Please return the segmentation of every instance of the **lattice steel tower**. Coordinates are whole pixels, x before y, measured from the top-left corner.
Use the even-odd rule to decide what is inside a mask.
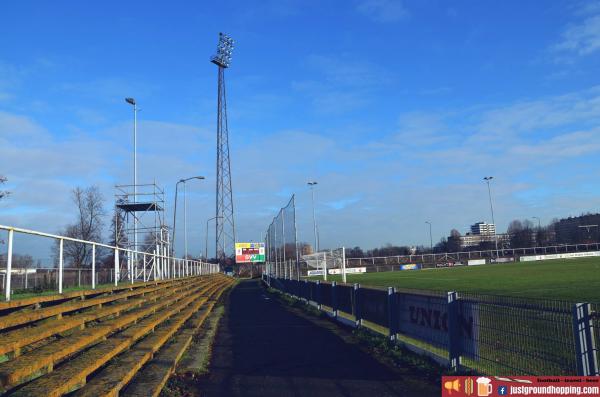
[[[216,55],[211,58],[211,62],[218,66],[217,136],[217,153],[216,208],[216,215],[215,219],[216,227],[216,246],[215,250],[218,260],[235,254],[235,232],[234,211],[231,178],[231,171],[229,145],[224,70],[230,66],[232,52],[234,43],[232,39],[223,33],[219,33],[219,41]]]

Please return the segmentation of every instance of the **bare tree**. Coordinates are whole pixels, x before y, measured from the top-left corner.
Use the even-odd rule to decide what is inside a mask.
[[[104,199],[97,186],[91,186],[84,189],[77,187],[72,192],[72,199],[77,209],[77,218],[76,222],[67,226],[61,234],[65,236],[82,240],[98,242],[102,241],[103,219],[105,212],[103,207]],[[91,265],[91,253],[92,249],[91,245],[87,244],[65,241],[63,249],[63,257],[65,261],[73,266],[78,267],[87,266]]]
[[[507,231],[510,236],[511,247],[516,248],[525,248],[533,246],[535,231],[533,228],[533,224],[530,220],[526,219],[522,221],[518,220],[514,220],[510,223]]]
[[[117,207],[115,207],[114,214],[111,219],[110,234],[109,244],[115,246],[122,247],[126,247],[128,244],[128,238],[125,232],[125,212]]]
[[[451,229],[450,235],[447,240],[447,248],[449,252],[456,252],[460,251],[461,247],[461,235],[459,231],[455,229]]]
[[[0,200],[6,197],[11,193],[9,192],[4,190],[0,190]],[[0,185],[2,185],[7,182],[7,178],[1,175],[0,176]]]

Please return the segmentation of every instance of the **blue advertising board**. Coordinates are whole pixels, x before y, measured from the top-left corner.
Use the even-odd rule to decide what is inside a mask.
[[[400,266],[400,270],[417,270],[421,268],[421,264],[405,264]]]

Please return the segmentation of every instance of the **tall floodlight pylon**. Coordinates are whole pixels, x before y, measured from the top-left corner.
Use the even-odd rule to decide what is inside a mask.
[[[231,178],[231,169],[229,148],[227,114],[224,72],[230,65],[234,41],[224,33],[219,33],[219,41],[216,54],[211,58],[211,62],[218,66],[217,136],[217,153],[216,204],[216,231],[215,235],[216,241],[215,251],[217,259],[223,259],[235,253],[235,232],[234,211]]]

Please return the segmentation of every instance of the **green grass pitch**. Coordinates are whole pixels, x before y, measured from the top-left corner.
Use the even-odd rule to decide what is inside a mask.
[[[370,273],[347,276],[347,283],[359,283],[366,286],[392,287],[426,290],[469,292],[475,293],[561,300],[576,302],[600,302],[600,258],[582,258],[578,259],[551,260],[530,262],[519,262],[507,264],[496,264],[447,268]],[[341,281],[341,276],[328,275],[328,281]]]

